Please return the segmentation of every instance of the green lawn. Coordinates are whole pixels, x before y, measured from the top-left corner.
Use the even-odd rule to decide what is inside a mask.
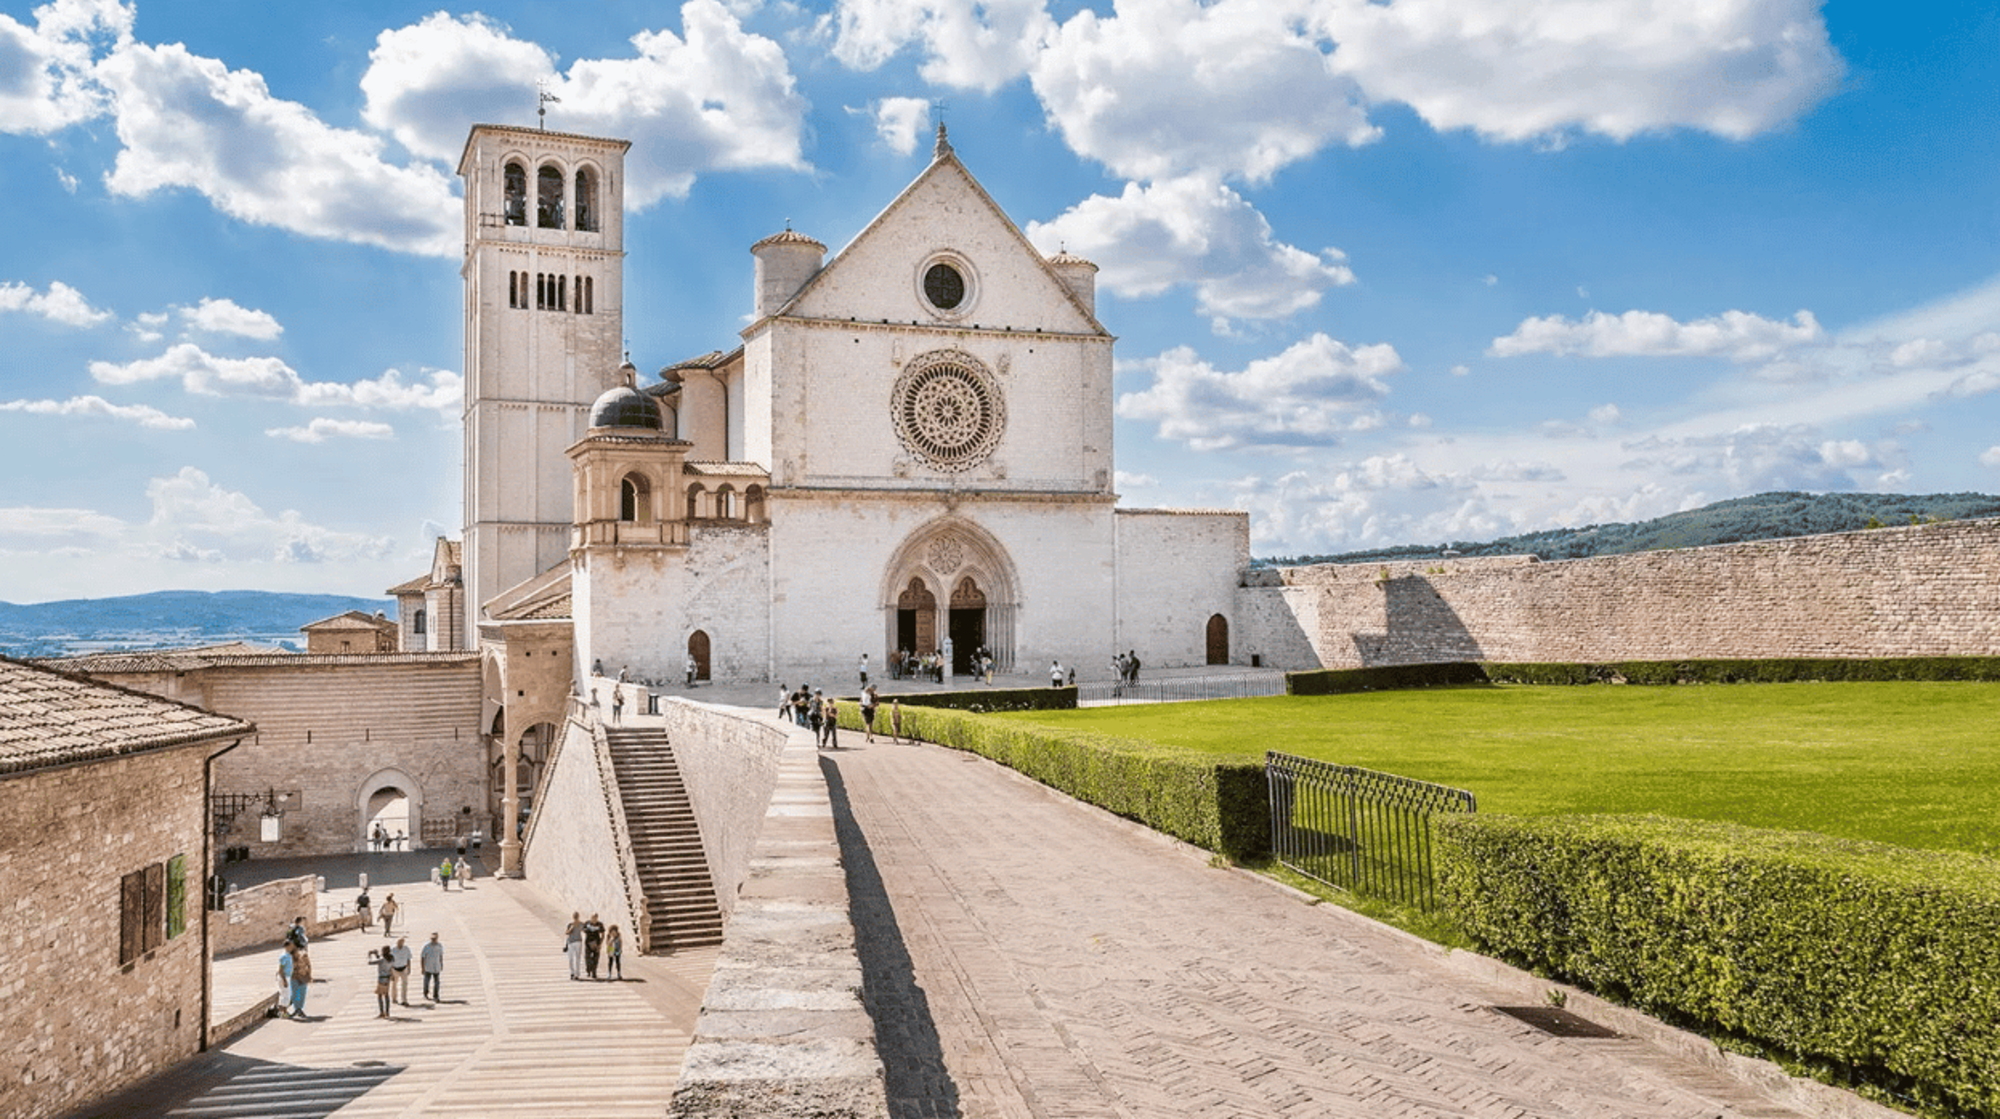
[[[1291,753],[1471,789],[1483,813],[1546,814],[1647,812],[1829,834],[1915,847],[2000,855],[2000,684],[1896,682],[1652,687],[1483,687],[1185,703],[1008,714],[996,718],[1079,728],[1228,754]]]

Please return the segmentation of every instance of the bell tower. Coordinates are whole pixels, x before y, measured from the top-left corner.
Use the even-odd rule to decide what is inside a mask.
[[[622,163],[630,142],[498,125],[475,125],[470,133],[457,171],[464,181],[465,253],[461,272],[464,285],[464,572],[467,591],[466,648],[474,648],[485,601],[567,558],[572,526],[572,472],[564,451],[587,433],[592,402],[619,381],[622,340]]]

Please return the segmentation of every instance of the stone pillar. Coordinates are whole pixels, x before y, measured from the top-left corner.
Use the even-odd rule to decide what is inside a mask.
[[[508,732],[503,744],[502,766],[503,786],[499,831],[501,866],[497,878],[517,878],[521,876],[521,847],[517,832],[519,809],[518,784],[518,768],[519,746],[512,740],[511,728],[506,727],[503,714],[503,728]]]

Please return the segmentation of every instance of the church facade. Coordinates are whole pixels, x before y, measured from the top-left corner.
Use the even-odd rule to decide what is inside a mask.
[[[505,711],[519,641],[544,651],[534,676],[550,673],[550,641],[568,635],[568,675],[583,682],[595,669],[649,679],[701,678],[850,681],[863,654],[880,672],[894,651],[943,653],[962,674],[984,648],[1002,669],[1040,673],[1052,661],[1101,669],[1117,651],[1135,650],[1148,665],[1248,663],[1231,641],[1241,570],[1249,562],[1247,515],[1229,511],[1120,510],[1113,482],[1113,337],[1095,316],[1093,263],[1037,251],[968,171],[940,130],[932,163],[839,252],[789,228],[754,244],[749,317],[733,345],[668,365],[643,388],[630,361],[620,362],[624,142],[479,125],[466,144],[466,415],[465,640],[499,659],[494,729],[562,720],[558,711]]]

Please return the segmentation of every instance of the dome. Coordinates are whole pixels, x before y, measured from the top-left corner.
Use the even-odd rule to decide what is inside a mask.
[[[651,397],[631,387],[621,385],[605,392],[593,403],[590,415],[590,427],[595,428],[641,428],[659,431],[664,427],[657,405]]]

